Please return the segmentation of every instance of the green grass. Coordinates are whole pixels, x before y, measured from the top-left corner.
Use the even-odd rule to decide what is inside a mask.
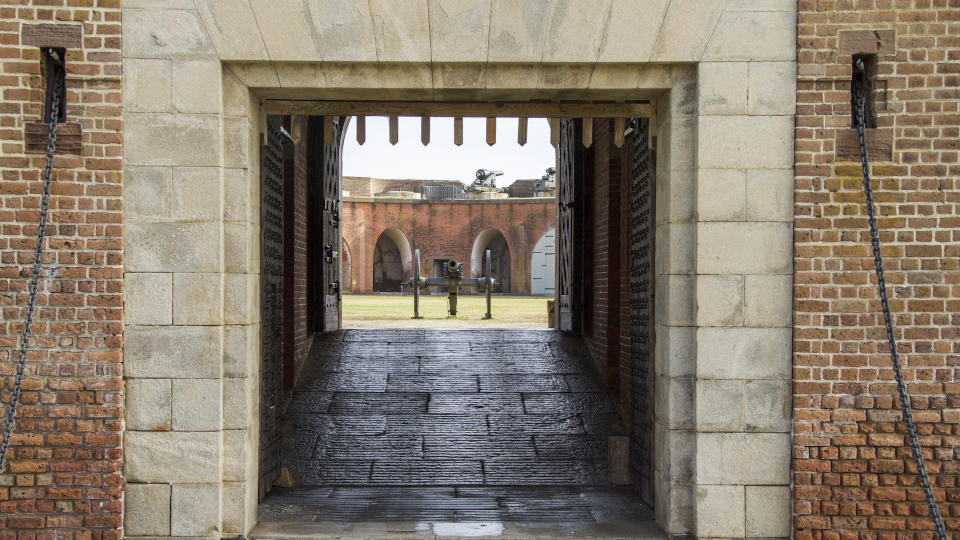
[[[496,296],[492,298],[492,320],[482,320],[486,310],[484,295],[460,295],[458,299],[458,314],[456,318],[448,317],[447,308],[447,296],[421,295],[420,300],[420,313],[423,319],[415,320],[411,318],[413,314],[413,296],[377,295],[364,295],[344,294],[343,299],[343,327],[415,327],[428,328],[432,327],[523,328],[545,328],[547,324],[547,297]]]

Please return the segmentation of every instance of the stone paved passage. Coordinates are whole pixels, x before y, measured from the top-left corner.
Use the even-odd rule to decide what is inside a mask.
[[[560,536],[579,534],[648,537],[656,532],[648,510],[627,490],[607,487],[607,436],[620,425],[614,404],[585,363],[587,353],[577,340],[544,330],[346,330],[319,338],[285,415],[282,462],[294,478],[294,489],[275,488],[261,506],[261,523],[254,536],[395,533],[403,536],[470,535],[463,525],[474,523],[485,534],[500,527],[499,534]]]

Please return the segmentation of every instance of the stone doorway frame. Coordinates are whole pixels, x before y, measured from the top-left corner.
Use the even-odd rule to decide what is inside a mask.
[[[127,536],[221,537],[248,533],[256,522],[259,415],[259,187],[258,154],[266,99],[418,99],[463,101],[535,99],[580,100],[653,99],[657,142],[657,227],[654,476],[657,522],[672,535],[695,534],[708,537],[789,536],[789,518],[793,137],[795,21],[792,6],[763,12],[711,2],[695,15],[665,4],[646,55],[626,53],[612,63],[595,63],[575,54],[499,63],[435,56],[424,59],[397,46],[397,56],[330,61],[298,56],[299,46],[285,42],[265,57],[249,50],[249,43],[282,43],[279,35],[252,37],[250,26],[209,2],[171,1],[162,4],[139,0],[124,8],[125,326],[126,431],[124,435],[125,525]],[[777,32],[790,40],[757,46],[746,37]],[[279,25],[288,33],[301,28]]]

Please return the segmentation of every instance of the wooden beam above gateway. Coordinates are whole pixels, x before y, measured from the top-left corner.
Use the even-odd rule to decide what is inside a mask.
[[[441,102],[391,101],[317,101],[267,100],[266,105],[266,114],[326,116],[418,116],[441,117],[506,117],[585,118],[648,118],[651,114],[650,103],[558,103],[536,102]]]

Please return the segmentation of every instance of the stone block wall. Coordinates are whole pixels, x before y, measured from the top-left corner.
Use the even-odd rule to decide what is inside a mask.
[[[122,189],[121,40],[119,1],[56,0],[44,2],[4,2],[0,9],[0,276],[0,398],[4,411],[10,400],[17,355],[16,350],[26,313],[27,292],[37,233],[47,128],[41,123],[47,75],[40,47],[66,48],[66,123],[59,126],[46,246],[21,403],[6,470],[0,472],[0,538],[119,539],[122,513],[121,438],[123,427],[123,387],[121,357],[123,314]],[[165,290],[161,285],[154,290],[161,296]]]
[[[797,97],[795,222],[793,508],[795,536],[798,540],[848,538],[931,538],[931,529],[897,400],[876,286],[856,139],[851,126],[850,88],[853,54],[877,54],[876,129],[869,135],[873,178],[888,288],[901,357],[928,468],[949,529],[960,530],[960,382],[960,130],[960,4],[954,1],[919,2],[858,0],[832,3],[800,0],[798,15],[798,92]]]

